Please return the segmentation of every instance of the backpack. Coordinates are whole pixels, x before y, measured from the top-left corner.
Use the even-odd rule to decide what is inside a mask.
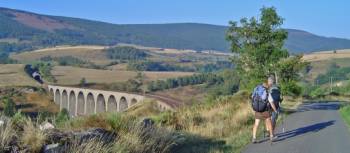
[[[270,93],[276,108],[277,110],[280,106],[280,102],[282,102],[283,98],[282,100],[282,96],[280,90],[277,86],[272,86],[270,90]]]
[[[258,85],[254,90],[252,94],[252,107],[254,111],[258,112],[262,112],[267,111],[267,103],[268,105],[267,96],[267,89],[262,85]],[[264,96],[266,97],[263,97]]]

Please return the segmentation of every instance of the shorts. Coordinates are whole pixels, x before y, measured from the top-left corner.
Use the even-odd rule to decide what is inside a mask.
[[[266,112],[255,112],[255,119],[259,119],[263,120],[267,119],[271,117],[271,113],[268,111],[264,111]]]

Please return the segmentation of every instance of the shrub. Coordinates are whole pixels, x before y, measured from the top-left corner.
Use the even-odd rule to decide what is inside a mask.
[[[284,95],[297,96],[301,95],[302,91],[302,88],[294,81],[290,81],[288,82],[282,82],[281,84],[281,88],[282,92]]]
[[[57,125],[60,125],[69,120],[69,114],[68,110],[64,108],[65,109],[63,109],[59,112],[55,121]]]
[[[96,139],[91,139],[93,140],[86,141],[82,143],[79,141],[74,141],[72,145],[68,146],[68,148],[64,151],[71,153],[108,153],[112,152],[113,141],[112,143],[105,144],[102,140]]]
[[[4,100],[4,106],[5,104],[4,109],[4,115],[8,116],[9,117],[13,117],[11,116],[15,115],[16,111],[15,104],[11,98],[6,97]]]
[[[42,110],[44,111],[40,111],[38,114],[38,115],[37,119],[39,123],[46,121],[50,119],[54,116],[54,114],[46,110]]]
[[[321,97],[325,95],[326,93],[326,91],[322,88],[318,87],[320,88],[317,88],[310,92],[310,96],[313,98]]]
[[[23,127],[23,125],[24,125],[26,121],[26,117],[19,111],[12,117],[13,124],[17,127]]]
[[[13,123],[12,121],[8,119],[3,118],[1,119],[5,122],[4,123],[1,127],[0,125],[0,152],[5,152],[8,147],[9,147],[11,142],[16,136],[16,132],[13,127],[12,128]]]
[[[37,127],[34,124],[29,118],[27,121],[26,119],[26,124],[25,124],[22,136],[20,137],[20,141],[22,148],[27,148],[29,152],[40,152],[40,151],[42,147],[45,142],[46,138],[46,134]]]

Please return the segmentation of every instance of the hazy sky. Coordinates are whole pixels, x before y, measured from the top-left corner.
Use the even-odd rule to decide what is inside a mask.
[[[349,8],[350,4],[350,0],[269,0],[271,1],[263,0],[0,0],[0,7],[6,7],[25,10],[44,14],[64,16],[84,18],[120,24],[149,23],[169,23],[188,22],[205,23],[223,25],[227,25],[229,20],[238,20],[243,17],[257,16],[262,6],[272,6],[276,7],[279,14],[285,19],[285,23],[283,27],[287,28],[302,29],[319,35],[337,37],[350,38],[350,13]]]

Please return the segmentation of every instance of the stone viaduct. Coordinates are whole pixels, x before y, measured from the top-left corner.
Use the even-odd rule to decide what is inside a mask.
[[[78,116],[87,115],[104,112],[121,112],[129,108],[137,103],[141,102],[145,100],[145,96],[134,94],[118,92],[110,91],[98,90],[81,88],[69,87],[60,86],[48,85],[48,89],[50,93],[53,97],[55,103],[60,106],[60,110],[66,108],[69,112],[71,116]],[[157,100],[157,106],[160,110],[164,110],[173,109],[171,105],[168,104],[161,101]]]

